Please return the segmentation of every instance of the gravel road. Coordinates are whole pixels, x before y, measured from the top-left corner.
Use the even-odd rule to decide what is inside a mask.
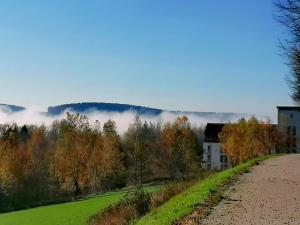
[[[294,225],[300,225],[300,154],[292,154],[274,158],[267,160],[260,165],[254,167],[250,173],[242,175],[237,183],[231,187],[229,191],[225,195],[225,199],[220,202],[217,206],[213,208],[209,215],[205,218],[197,222],[197,224],[208,225],[265,225],[269,224],[276,225],[281,225],[285,224]]]

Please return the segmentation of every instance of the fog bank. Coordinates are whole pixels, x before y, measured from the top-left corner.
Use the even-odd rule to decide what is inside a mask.
[[[17,112],[12,112],[9,108],[1,106],[0,109],[0,124],[9,123],[16,123],[20,125],[28,124],[39,125],[45,124],[43,125],[49,126],[56,120],[60,120],[64,118],[66,114],[66,111],[60,115],[54,116],[49,115],[46,110],[35,106],[27,107],[26,110],[21,111]],[[238,120],[243,117],[248,119],[251,115],[241,114],[236,114],[210,113],[190,113],[186,114],[179,112],[164,112],[157,116],[147,115],[141,115],[140,118],[142,121],[153,122],[159,122],[163,123],[176,120],[176,117],[186,115],[193,126],[205,126],[207,122],[216,122],[220,123],[227,122],[234,122]],[[104,122],[110,119],[115,121],[119,132],[122,133],[127,130],[128,126],[133,122],[136,116],[136,112],[132,111],[128,111],[121,113],[114,112],[96,111],[91,110],[85,113],[88,117],[90,122],[93,123],[98,120],[102,126]],[[266,120],[266,118],[259,117],[259,119]]]

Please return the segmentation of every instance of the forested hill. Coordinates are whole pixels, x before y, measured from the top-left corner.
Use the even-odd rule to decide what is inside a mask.
[[[25,110],[25,108],[20,106],[5,104],[1,104],[0,102],[0,108],[6,111],[15,112],[19,112]]]
[[[227,121],[231,121],[238,117],[246,117],[250,116],[246,114],[232,113],[205,112],[178,111],[172,111],[142,106],[132,105],[128,104],[110,103],[85,102],[83,103],[78,103],[64,104],[56,106],[52,106],[48,107],[48,109],[46,113],[52,116],[59,115],[67,111],[77,112],[82,113],[88,113],[92,111],[104,112],[115,113],[122,113],[127,111],[131,111],[141,115],[157,116],[164,112],[170,113],[178,115],[185,115],[189,117],[193,117],[194,116],[206,118],[208,121],[217,119],[217,120],[226,122]],[[14,105],[2,104],[0,102],[0,110],[8,112],[19,112],[24,110],[27,108],[23,107]]]
[[[121,113],[127,111],[133,111],[139,114],[159,115],[163,110],[159,109],[152,108],[140,106],[126,104],[112,103],[101,103],[92,102],[88,103],[81,103],[65,104],[57,106],[49,107],[48,108],[48,113],[52,115],[58,115],[68,110],[76,112],[82,112],[82,113],[90,111],[95,111],[93,110],[100,111],[112,112]]]
[[[102,111],[109,112],[122,113],[127,111],[131,111],[136,113],[140,115],[151,115],[155,116],[165,112],[184,115],[189,116],[200,116],[208,118],[217,118],[223,121],[228,121],[235,117],[247,117],[247,114],[229,113],[205,112],[178,111],[172,111],[153,108],[142,106],[132,105],[128,104],[110,103],[84,102],[86,103],[77,103],[65,104],[57,106],[48,107],[48,113],[51,115],[58,115],[64,112],[69,110],[75,112],[83,113],[93,111]]]

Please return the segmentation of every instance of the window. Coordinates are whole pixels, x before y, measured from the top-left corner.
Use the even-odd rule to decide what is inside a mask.
[[[290,114],[290,118],[293,118],[293,114]]]
[[[295,136],[296,136],[296,127],[294,125],[292,128],[292,135]]]
[[[211,163],[211,155],[207,155],[207,162],[210,163]]]
[[[210,154],[211,154],[211,147],[212,146],[208,145],[207,153]]]
[[[297,141],[295,137],[293,137],[293,141],[292,146],[295,148],[297,145]]]
[[[220,162],[223,163],[227,163],[227,156],[225,155],[221,155],[220,158]]]
[[[224,163],[227,163],[228,160],[226,155],[224,155]]]

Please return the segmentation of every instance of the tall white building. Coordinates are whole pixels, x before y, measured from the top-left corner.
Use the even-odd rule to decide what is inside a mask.
[[[222,152],[221,144],[218,135],[222,130],[225,124],[221,123],[207,123],[207,125],[205,131],[205,137],[203,145],[203,159],[204,167],[207,169],[217,170],[221,170],[227,168],[231,166],[230,160],[227,155]]]
[[[278,125],[279,125],[287,129],[288,133],[293,137],[294,141],[294,146],[291,146],[293,147],[295,152],[300,153],[300,107],[292,106],[279,106],[277,107],[278,111]]]

